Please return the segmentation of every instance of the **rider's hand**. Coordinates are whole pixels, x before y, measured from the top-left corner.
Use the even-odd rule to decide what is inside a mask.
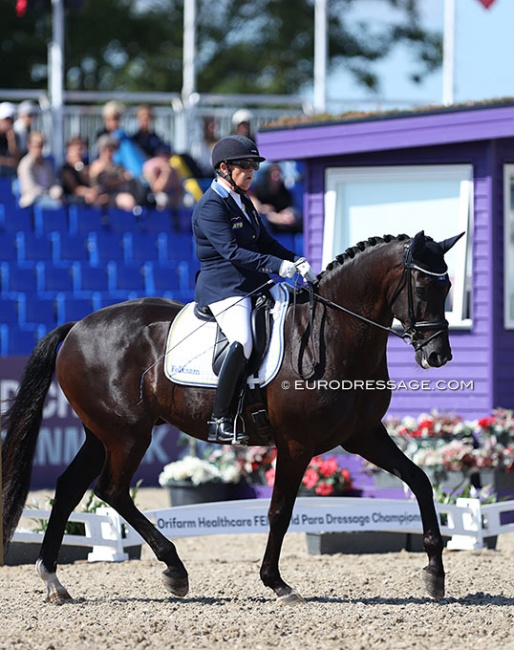
[[[297,272],[297,268],[293,262],[286,260],[284,260],[281,264],[279,272],[279,275],[284,278],[288,278],[292,279]]]
[[[308,261],[304,258],[300,258],[295,264],[296,269],[298,273],[302,276],[305,281],[310,282],[314,282],[317,276],[316,275]]]

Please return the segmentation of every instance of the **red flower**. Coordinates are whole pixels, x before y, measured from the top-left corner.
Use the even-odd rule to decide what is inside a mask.
[[[325,460],[320,462],[319,467],[319,472],[322,477],[328,478],[332,476],[337,472],[339,468],[337,460],[335,457],[330,457]]]
[[[496,418],[493,416],[489,417],[485,417],[478,420],[478,425],[483,429],[487,429],[496,423]]]
[[[309,489],[311,489],[317,484],[318,480],[318,476],[317,472],[313,469],[309,467],[306,471],[304,476],[302,480],[303,484]]]
[[[274,468],[270,468],[270,469],[266,471],[265,475],[267,483],[268,486],[272,486],[274,485],[275,477],[275,470]]]
[[[315,489],[315,493],[320,496],[328,496],[334,493],[334,487],[330,484],[325,482],[321,482]]]

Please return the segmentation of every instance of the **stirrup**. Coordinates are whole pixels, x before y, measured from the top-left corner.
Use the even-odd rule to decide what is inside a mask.
[[[243,432],[236,432],[234,422],[231,418],[223,416],[224,417],[214,417],[208,421],[209,431],[207,441],[210,442],[218,442],[228,444],[246,445],[249,440],[249,436]]]

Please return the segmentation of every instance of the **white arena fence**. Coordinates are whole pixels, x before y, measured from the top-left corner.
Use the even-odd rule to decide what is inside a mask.
[[[417,503],[411,500],[326,497],[299,497],[296,502],[289,532],[361,532],[365,531],[422,533],[421,519]],[[245,500],[218,502],[151,510],[144,513],[168,539],[203,535],[228,534],[269,533],[267,514],[270,499],[250,499]],[[458,499],[456,505],[436,504],[439,514],[445,514],[447,521],[441,527],[442,535],[451,536],[446,547],[453,550],[470,550],[483,548],[485,538],[514,531],[514,523],[501,523],[501,513],[514,513],[514,500],[484,505],[477,499]],[[62,544],[89,547],[93,549],[88,556],[88,561],[123,561],[129,558],[124,549],[144,543],[141,537],[111,508],[101,508],[95,513],[73,513],[69,521],[84,522],[85,535],[65,535]],[[42,533],[17,530],[12,539],[16,542],[42,542]],[[50,511],[26,507],[22,516],[27,519],[48,519]]]

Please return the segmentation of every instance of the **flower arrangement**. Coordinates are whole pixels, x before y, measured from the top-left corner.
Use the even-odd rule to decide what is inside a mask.
[[[274,482],[276,456],[277,452],[276,448],[263,446],[253,446],[249,447],[237,447],[235,453],[242,479],[249,485],[265,485],[272,486]]]
[[[419,466],[447,471],[461,471],[467,474],[476,473],[483,469],[496,468],[509,472],[514,470],[514,418],[513,411],[499,408],[493,411],[492,415],[472,421],[465,421],[458,415],[440,414],[436,411],[414,418],[409,416],[402,419],[389,418],[384,421],[389,433],[401,449]]]
[[[352,488],[352,483],[350,473],[347,469],[340,467],[336,457],[315,456],[311,461],[303,477],[301,492],[308,494],[314,494],[320,496],[332,496],[339,495]]]
[[[237,461],[236,454],[230,446],[224,446],[220,448],[207,449],[203,458],[189,454],[177,461],[167,464],[159,476],[159,484],[164,487],[183,481],[189,482],[194,485],[199,485],[211,482],[218,483],[238,483],[242,477],[240,465]]]

